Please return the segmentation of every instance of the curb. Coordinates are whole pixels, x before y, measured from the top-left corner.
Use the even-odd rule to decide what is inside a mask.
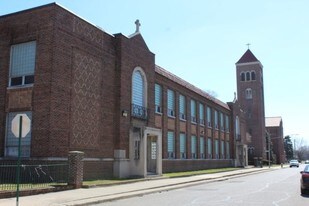
[[[229,179],[245,176],[261,173],[265,172],[269,172],[275,169],[282,169],[280,168],[267,168],[263,169],[260,169],[256,171],[245,171],[241,173],[230,174],[219,177],[208,177],[195,180],[190,180],[183,182],[170,184],[162,186],[158,186],[146,189],[140,190],[136,190],[104,196],[85,198],[87,199],[78,200],[64,203],[61,205],[70,206],[85,206],[91,204],[97,204],[123,199],[150,194],[173,190],[182,188],[188,186],[192,186],[201,184],[205,183],[209,183],[219,181],[225,181]],[[157,180],[155,179],[149,179],[152,180]],[[144,181],[146,180],[142,180],[140,181]]]

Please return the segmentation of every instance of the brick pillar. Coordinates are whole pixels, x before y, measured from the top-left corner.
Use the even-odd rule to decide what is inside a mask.
[[[69,174],[68,181],[68,185],[72,185],[75,189],[80,188],[81,188],[83,179],[83,164],[84,152],[76,151],[70,151],[68,155],[68,161],[69,167],[68,176]]]

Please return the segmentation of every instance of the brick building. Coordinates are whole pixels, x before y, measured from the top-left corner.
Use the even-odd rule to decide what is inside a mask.
[[[136,22],[136,31],[128,37],[122,34],[109,34],[54,3],[53,3],[39,7],[6,15],[0,17],[0,151],[2,162],[15,160],[17,156],[18,139],[14,137],[11,128],[12,119],[18,114],[26,115],[31,121],[31,130],[22,141],[22,153],[23,161],[67,161],[68,151],[84,151],[85,178],[144,176],[165,172],[247,165],[246,143],[249,138],[241,102],[236,100],[227,104],[213,97],[155,64],[155,56],[148,48],[139,30],[139,21]]]
[[[272,151],[272,155],[273,159],[272,161],[279,164],[281,163],[285,163],[286,161],[286,157],[284,148],[284,144],[283,125],[282,118],[280,117],[266,117],[266,129],[268,133],[270,136]]]
[[[254,163],[254,160],[266,160],[266,140],[265,119],[264,96],[263,68],[261,62],[256,58],[252,52],[248,49],[239,60],[236,64],[237,84],[237,90],[240,107],[244,110],[245,114],[247,128],[246,130],[251,138],[251,140],[248,144],[248,149],[249,151],[248,156],[250,164]]]

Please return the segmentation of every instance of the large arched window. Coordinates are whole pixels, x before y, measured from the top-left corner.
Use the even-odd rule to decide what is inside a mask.
[[[141,68],[139,67],[138,67],[134,69],[132,77],[132,115],[135,117],[143,118],[143,119],[147,118],[147,107],[146,109],[147,101],[147,83],[145,74]]]

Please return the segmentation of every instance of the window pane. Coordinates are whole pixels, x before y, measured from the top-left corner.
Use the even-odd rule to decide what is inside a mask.
[[[144,106],[144,82],[143,77],[140,71],[139,72],[138,70],[133,73],[132,88],[132,103],[139,106]]]
[[[6,145],[6,156],[18,157],[18,141],[19,140],[12,132],[12,121],[17,114],[26,114],[31,121],[32,119],[32,112],[30,111],[26,111],[28,112],[15,112],[9,113],[7,118]],[[30,131],[24,138],[21,138],[21,156],[24,157],[29,157],[30,155],[31,135],[31,128]]]
[[[180,119],[185,119],[185,113],[186,115],[185,108],[185,97],[183,95],[179,95],[179,111]]]
[[[204,158],[205,148],[204,141],[204,137],[200,137],[200,150],[201,158]]]
[[[10,75],[10,77],[14,77],[34,74],[35,63],[36,47],[36,41],[31,41],[33,42],[29,42],[20,44],[12,45],[11,50]]]
[[[25,76],[25,83],[23,84],[33,84],[34,82],[34,75],[27,75],[29,76]]]
[[[185,158],[186,148],[186,135],[184,133],[180,133],[180,149],[181,157],[184,158]]]
[[[160,112],[161,114],[162,110],[162,87],[160,85],[156,84],[155,85],[155,100],[156,112]]]
[[[199,112],[200,124],[204,125],[205,124],[204,119],[204,105],[203,104],[199,104]]]
[[[11,82],[10,85],[13,86],[22,85],[22,79],[24,78],[20,77],[14,77],[16,78],[11,78]]]
[[[207,147],[208,153],[208,158],[212,158],[212,142],[211,138],[208,138],[208,144],[207,142],[208,149]]]
[[[195,159],[196,157],[196,148],[197,144],[196,140],[196,136],[192,135],[194,136],[191,136],[191,148],[192,158]]]
[[[207,119],[208,127],[212,127],[211,120],[211,108],[209,107],[207,107]]]
[[[168,132],[168,142],[167,140],[168,145],[167,146],[168,152],[174,152],[174,132]]]
[[[168,97],[168,115],[171,116],[175,116],[174,110],[175,106],[175,100],[174,91],[170,90],[166,91],[169,93],[167,93]]]

